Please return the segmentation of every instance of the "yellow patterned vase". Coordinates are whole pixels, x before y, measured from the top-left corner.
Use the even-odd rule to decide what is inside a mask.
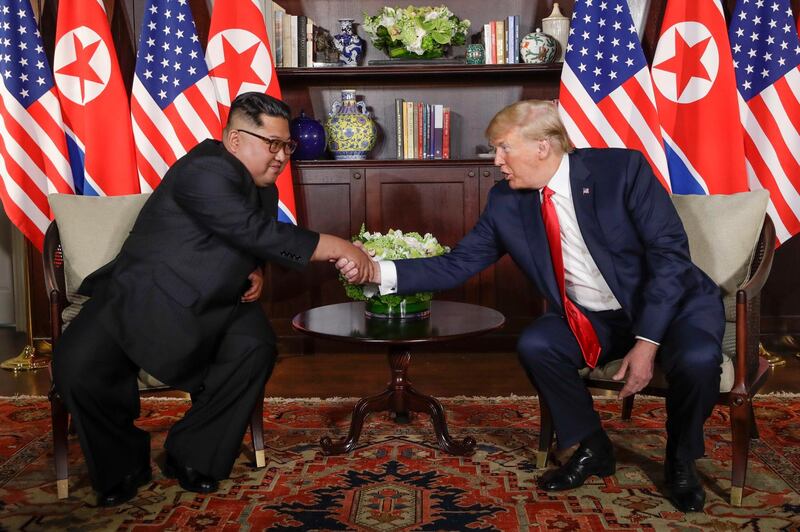
[[[337,160],[357,160],[366,159],[369,151],[376,145],[377,129],[375,123],[369,114],[363,101],[356,102],[355,90],[347,89],[342,91],[341,101],[334,102],[325,125],[328,141],[329,150]]]

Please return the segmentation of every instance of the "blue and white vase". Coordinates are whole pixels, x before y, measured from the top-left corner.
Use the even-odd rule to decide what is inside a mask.
[[[334,36],[334,43],[339,53],[339,62],[346,66],[357,66],[362,58],[363,52],[363,42],[353,30],[353,25],[354,19],[339,19],[341,33]]]
[[[356,101],[355,90],[347,89],[342,91],[341,101],[334,102],[325,125],[328,141],[328,148],[336,160],[359,160],[366,159],[369,151],[375,146],[377,135],[377,126],[369,114],[363,101]]]

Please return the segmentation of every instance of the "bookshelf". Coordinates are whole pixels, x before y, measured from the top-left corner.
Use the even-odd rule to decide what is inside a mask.
[[[491,65],[445,64],[405,64],[368,66],[370,59],[387,59],[382,51],[374,49],[360,25],[355,25],[359,35],[367,41],[365,56],[360,67],[277,68],[283,98],[297,115],[301,110],[323,122],[342,89],[355,89],[359,100],[364,100],[379,128],[378,142],[366,161],[301,161],[293,162],[296,198],[301,225],[347,238],[356,233],[363,222],[369,230],[403,229],[434,233],[443,243],[452,246],[476,223],[492,186],[503,177],[490,159],[478,158],[477,153],[487,149],[483,132],[491,119],[502,107],[524,98],[557,98],[562,65],[495,64]],[[485,304],[501,310],[509,320],[502,334],[509,338],[543,311],[543,300],[508,258],[459,287],[435,297],[443,299]],[[450,160],[398,160],[396,152],[395,98],[449,106],[451,110]],[[305,272],[274,271],[268,277],[272,297],[265,303],[278,335],[292,335],[288,322],[296,312],[319,305],[345,301],[343,289],[329,265],[313,265]],[[520,36],[530,33],[552,9],[552,2],[531,2],[527,0],[500,0],[488,11],[483,0],[459,0],[446,3],[457,17],[471,19],[470,35],[479,33],[485,23],[511,14],[520,15]],[[360,2],[348,0],[311,1],[277,0],[288,13],[305,15],[336,34],[339,18],[363,19],[363,11],[373,14],[383,6],[396,3],[371,0]],[[573,1],[560,2],[563,11],[571,14]],[[464,55],[464,47],[455,47],[450,55]],[[414,5],[433,5],[438,3],[418,2]]]

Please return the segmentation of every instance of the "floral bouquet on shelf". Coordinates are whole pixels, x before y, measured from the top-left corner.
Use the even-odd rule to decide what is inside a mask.
[[[450,251],[449,247],[443,246],[429,233],[422,235],[416,232],[404,232],[391,229],[384,235],[379,232],[367,232],[363,223],[359,234],[353,238],[353,242],[361,242],[366,250],[373,252],[376,260],[392,260],[431,257],[441,255]],[[392,318],[423,318],[429,315],[432,292],[425,292],[402,296],[393,294],[381,295],[373,287],[351,284],[341,277],[347,296],[353,300],[366,302],[366,313],[369,317]]]
[[[365,11],[363,27],[371,36],[373,45],[382,50],[391,58],[419,58],[430,59],[443,57],[447,46],[464,44],[470,25],[470,20],[460,20],[446,6],[436,7],[416,7],[398,8],[384,7],[374,16],[370,16]]]

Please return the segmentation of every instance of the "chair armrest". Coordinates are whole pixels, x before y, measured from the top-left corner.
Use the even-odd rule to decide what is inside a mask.
[[[736,358],[734,383],[731,392],[735,394],[747,394],[749,373],[758,366],[759,351],[758,347],[760,326],[760,293],[768,278],[773,261],[776,239],[774,226],[769,216],[765,215],[763,227],[757,244],[749,277],[743,285],[736,291]]]
[[[51,336],[54,345],[60,336],[63,325],[62,313],[67,304],[63,257],[58,228],[55,222],[51,222],[46,232],[42,253],[44,280],[49,299]]]
[[[739,292],[744,292],[747,299],[752,299],[759,294],[767,280],[773,262],[776,244],[776,236],[773,223],[767,214],[765,218],[759,239],[749,277],[737,292],[737,304],[739,300]]]

